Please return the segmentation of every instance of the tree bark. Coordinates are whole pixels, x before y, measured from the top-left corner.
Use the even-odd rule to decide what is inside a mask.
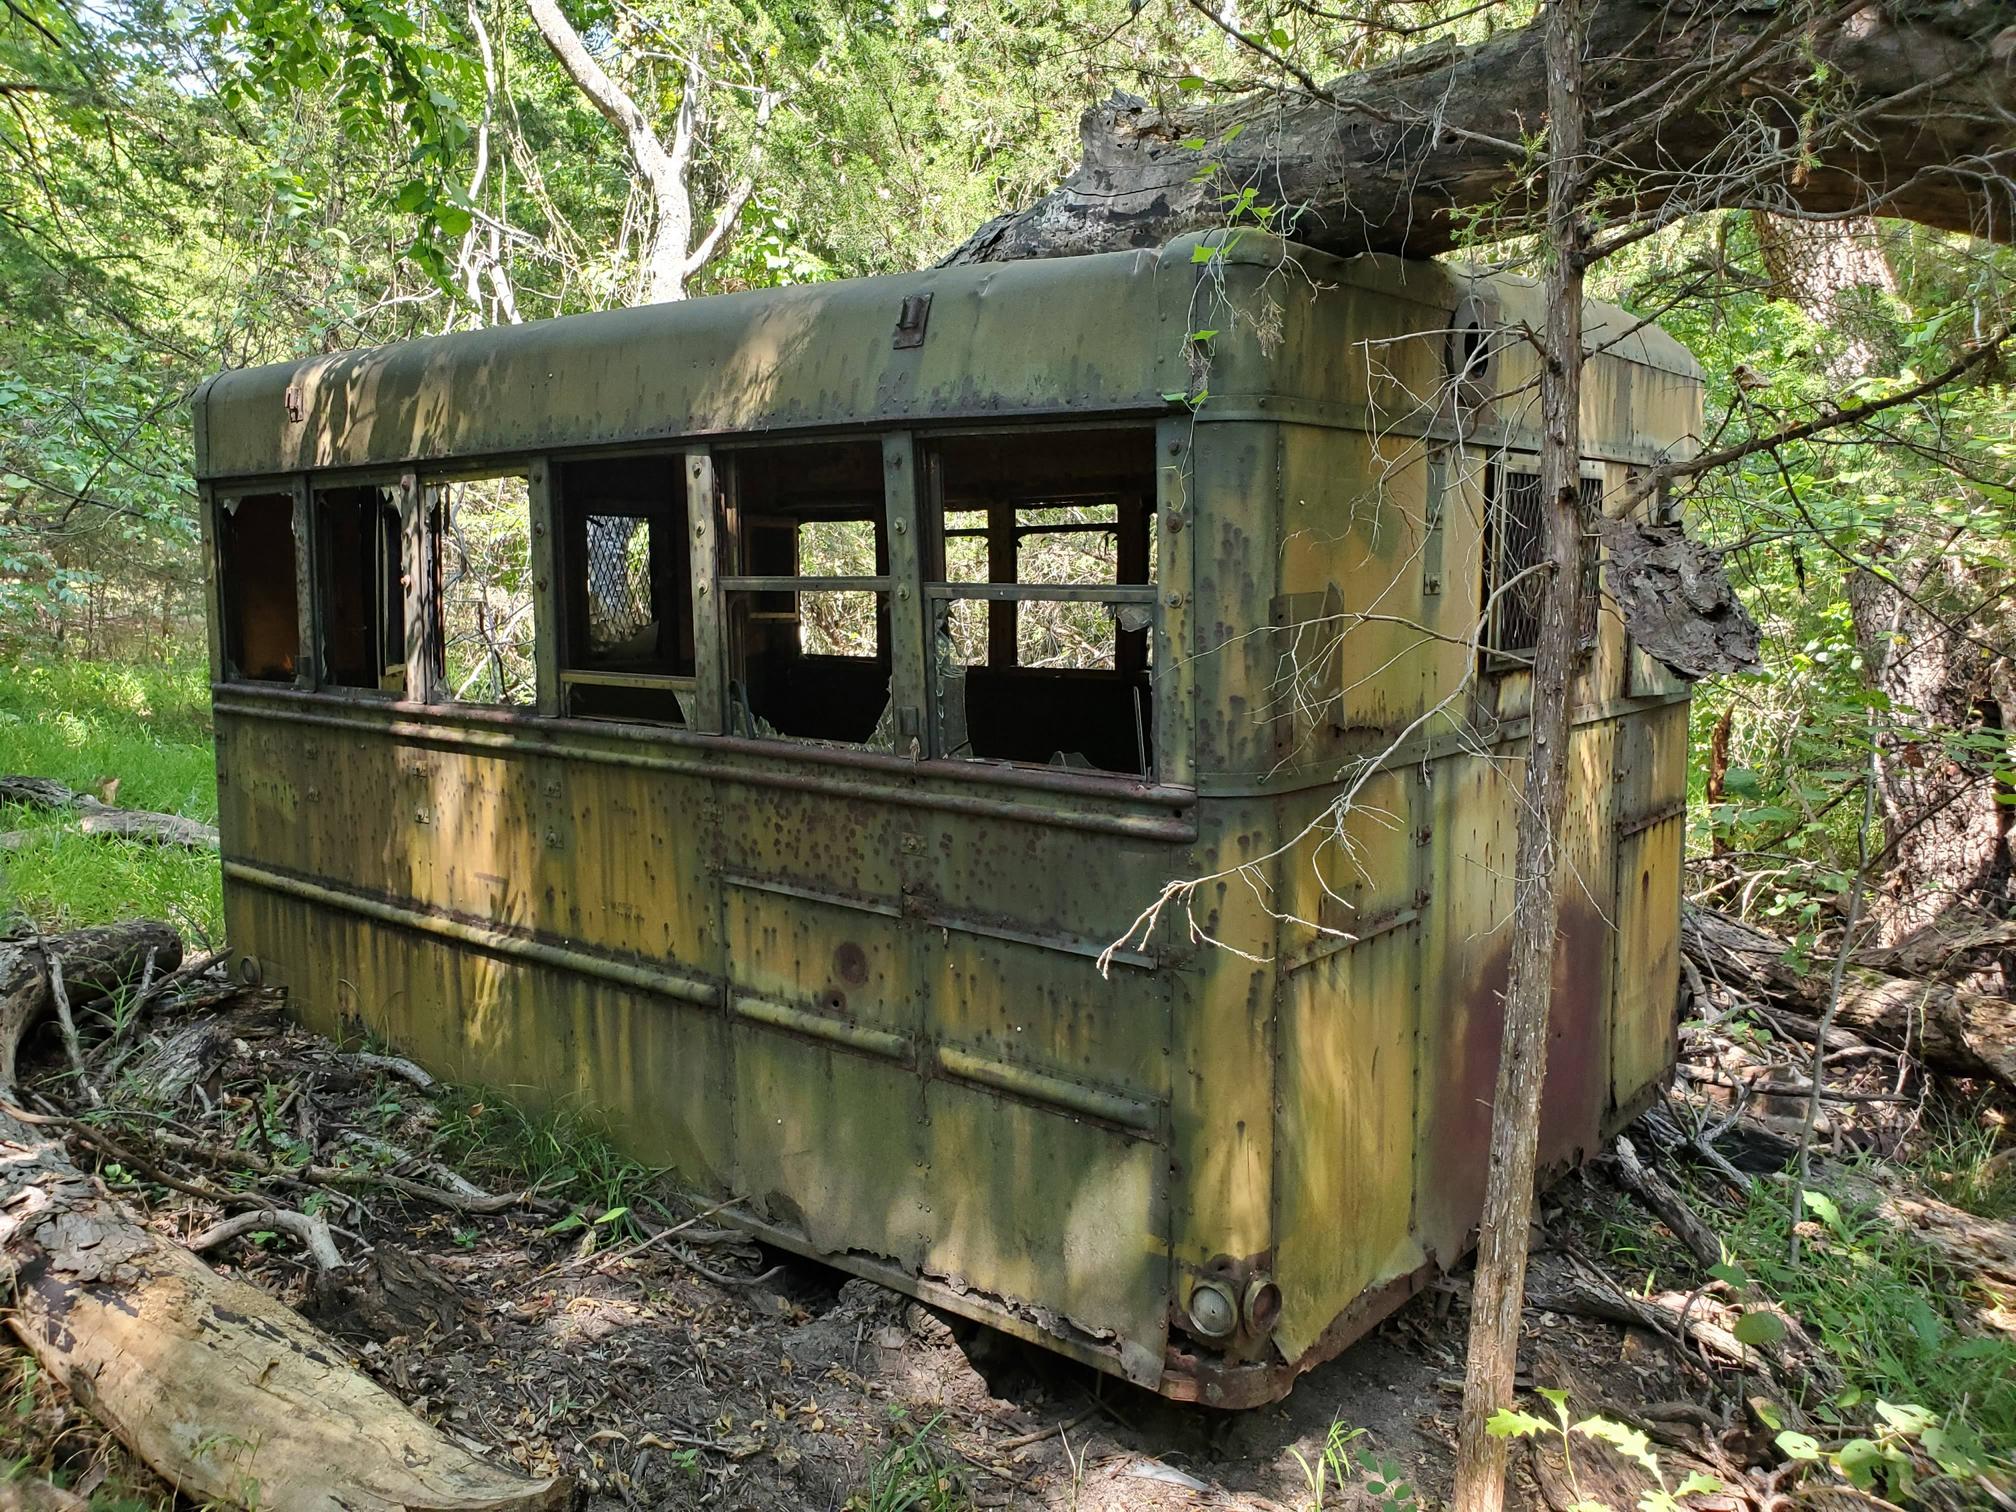
[[[1903,602],[1896,583],[1862,569],[1850,575],[1848,598],[1866,664],[1878,668],[1874,687],[1888,699],[1890,726],[1879,738],[1877,771],[1888,863],[1871,908],[1878,946],[1890,947],[1980,916],[2016,918],[2016,817],[1997,772],[2007,764],[2009,730],[2016,729],[2016,669],[1999,649],[2016,629],[2005,612],[1977,607],[1991,602],[2000,583],[1949,552],[1915,577],[1911,602]],[[2007,991],[2016,957],[2006,950],[1972,980],[1977,988]],[[1909,545],[1895,542],[1885,553],[1893,578]],[[1879,661],[1873,653],[1895,623],[1889,657]]]
[[[1726,207],[1890,216],[2007,241],[2016,231],[2007,182],[2016,154],[2016,78],[2006,64],[2016,31],[1993,0],[1757,5],[1718,0],[1677,7],[1664,0],[1605,0],[1592,11],[1585,77],[1596,137],[1583,174],[1588,208],[1615,225],[1635,217]],[[1468,47],[1437,43],[1323,86],[1312,80],[1202,108],[1159,110],[1125,95],[1085,113],[1082,162],[1058,189],[1033,205],[986,223],[947,262],[1001,261],[1156,246],[1186,232],[1223,226],[1226,186],[1249,186],[1290,220],[1293,240],[1343,255],[1370,250],[1429,256],[1455,247],[1472,212],[1494,212],[1493,234],[1522,228],[1542,207],[1526,144],[1548,115],[1543,18]]]
[[[485,1463],[414,1416],[398,1400],[346,1364],[339,1348],[274,1299],[243,1281],[219,1276],[183,1248],[151,1233],[72,1164],[51,1123],[12,1106],[12,1067],[18,1039],[50,1004],[46,957],[60,955],[72,986],[112,992],[139,977],[151,952],[158,968],[180,960],[180,943],[165,926],[143,922],[10,944],[0,963],[0,1197],[0,1259],[13,1277],[8,1326],[43,1366],[133,1451],[187,1498],[276,1512],[531,1512],[565,1505],[570,1491],[563,1480],[536,1480]]]
[[[1834,1023],[1872,1041],[1909,1051],[1931,1069],[1952,1075],[1989,1079],[2016,1091],[2016,1003],[2005,997],[1978,993],[1933,980],[1904,979],[1851,964],[1845,971]],[[1817,1021],[1824,1012],[1827,982],[1786,964],[1787,942],[1740,921],[1709,910],[1689,907],[1682,914],[1682,947],[1704,971],[1745,993]]]
[[[1489,1419],[1512,1402],[1535,1182],[1541,1094],[1544,1082],[1560,901],[1559,844],[1566,804],[1571,727],[1569,703],[1582,584],[1581,562],[1586,528],[1579,484],[1586,232],[1578,185],[1586,148],[1582,65],[1589,0],[1550,0],[1544,10],[1547,111],[1546,321],[1541,344],[1541,478],[1546,576],[1532,673],[1528,752],[1515,846],[1511,965],[1494,1105],[1487,1183],[1473,1287],[1464,1394],[1451,1497],[1453,1512],[1496,1512],[1503,1505],[1507,1441],[1488,1431]]]

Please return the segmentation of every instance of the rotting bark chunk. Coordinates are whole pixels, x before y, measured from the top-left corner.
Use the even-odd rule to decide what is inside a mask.
[[[1722,553],[1688,538],[1680,525],[1610,520],[1600,526],[1607,550],[1605,580],[1636,646],[1687,680],[1751,670],[1759,666],[1759,628],[1738,599],[1722,567]]]

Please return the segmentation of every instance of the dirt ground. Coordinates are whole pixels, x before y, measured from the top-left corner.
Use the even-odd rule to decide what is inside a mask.
[[[1465,1277],[1431,1288],[1272,1407],[1234,1414],[1178,1405],[820,1265],[754,1245],[661,1188],[662,1211],[691,1218],[625,1236],[588,1208],[539,1199],[484,1215],[413,1201],[366,1187],[322,1199],[347,1267],[323,1275],[283,1238],[241,1238],[208,1255],[299,1308],[345,1344],[360,1367],[434,1423],[531,1473],[565,1472],[586,1508],[870,1509],[981,1507],[1094,1509],[1255,1508],[1367,1505],[1369,1476],[1311,1484],[1327,1438],[1363,1429],[1348,1447],[1357,1460],[1391,1460],[1422,1502],[1444,1500],[1462,1371]],[[239,996],[151,1026],[121,1053],[116,1088],[134,1106],[121,1137],[174,1129],[189,1147],[215,1148],[211,1179],[234,1158],[354,1159],[371,1142],[409,1157],[387,1168],[445,1183],[453,1178],[426,1158],[467,1093],[418,1087],[289,1024],[278,1004]],[[1654,1336],[1529,1308],[1521,1384],[1566,1387],[1578,1416],[1599,1411],[1648,1428],[1674,1472],[1717,1466],[1719,1449],[1741,1438],[1741,1380],[1714,1383]],[[33,1380],[19,1352],[13,1415],[0,1411],[0,1448],[86,1489],[101,1483],[166,1495],[58,1391]],[[1553,1189],[1534,1266],[1539,1277],[1598,1262],[1623,1205],[1614,1188],[1577,1172]],[[157,1229],[185,1240],[220,1211],[101,1166],[100,1176]],[[1515,1456],[1514,1504],[1569,1507],[1575,1492],[1523,1447]],[[63,1097],[62,1058],[42,1044],[44,1107]],[[1578,1454],[1599,1480],[1623,1464],[1594,1445]],[[1620,1473],[1605,1499],[1630,1507],[1644,1480]]]

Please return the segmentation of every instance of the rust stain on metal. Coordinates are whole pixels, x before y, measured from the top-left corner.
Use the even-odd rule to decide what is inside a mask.
[[[440,1073],[596,1108],[627,1147],[723,1199],[746,1229],[1181,1399],[1244,1407],[1276,1398],[1463,1253],[1479,1209],[1498,1048],[1526,680],[1515,656],[1478,659],[1462,645],[1488,593],[1484,522],[1536,439],[1492,392],[1521,392],[1524,348],[1506,343],[1485,386],[1442,403],[1455,313],[1535,319],[1533,290],[1386,259],[1296,255],[1311,277],[1280,281],[1281,244],[1249,236],[1203,271],[1189,240],[1155,251],[930,274],[832,284],[540,323],[219,376],[198,397],[229,932],[251,976],[285,986],[311,1023],[379,1032]],[[1672,1060],[1687,695],[1602,615],[1578,680],[1567,854],[1578,882],[1563,915],[1542,1158],[1560,1168],[1641,1107]],[[1698,374],[1667,337],[1593,308],[1585,474],[1612,490],[1698,429]],[[508,489],[525,514],[524,613],[473,613],[446,519],[472,491]],[[1021,582],[1023,544],[1053,531],[1108,542],[1104,577]],[[1208,403],[1190,413],[1183,336],[1202,297],[1270,318],[1218,321]],[[1130,932],[1169,878],[1217,877],[1153,932]],[[836,645],[821,605],[852,597],[854,642]],[[473,622],[497,665],[445,654]]]

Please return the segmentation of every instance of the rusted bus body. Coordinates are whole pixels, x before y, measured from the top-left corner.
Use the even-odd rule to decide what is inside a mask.
[[[1534,395],[1521,347],[1488,334],[1538,316],[1530,288],[1370,257],[1345,264],[1253,237],[1203,262],[1193,246],[734,296],[455,337],[219,377],[198,398],[196,439],[207,508],[226,908],[234,950],[320,1027],[368,1026],[448,1076],[593,1108],[631,1151],[724,1200],[747,1229],[1175,1396],[1237,1406],[1272,1399],[1464,1250],[1480,1209],[1507,942],[1526,689],[1516,575]],[[1578,683],[1565,914],[1542,1157],[1568,1163],[1641,1106],[1672,1060],[1686,703],[1607,612],[1592,615]],[[522,707],[471,707],[444,685],[445,491],[486,472],[525,479],[535,672]],[[1689,446],[1699,415],[1695,369],[1661,334],[1594,308],[1584,427],[1592,489]],[[651,533],[652,671],[598,671],[579,555],[619,507]],[[1117,544],[1112,582],[1028,591],[1014,554],[1066,499]],[[1098,666],[1057,674],[1017,640],[1084,602],[1111,614]],[[812,577],[784,541],[795,479],[857,549],[856,571]],[[844,592],[873,597],[873,669],[818,653],[806,605]],[[1165,882],[1206,879],[1138,930]],[[1217,327],[1202,374],[1187,335]]]

